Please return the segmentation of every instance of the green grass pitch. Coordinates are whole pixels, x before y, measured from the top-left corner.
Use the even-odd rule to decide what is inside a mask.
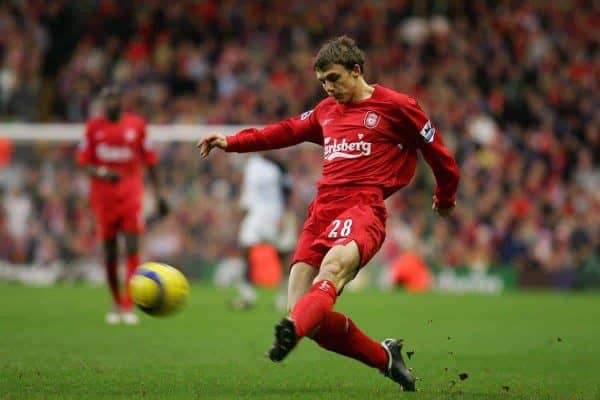
[[[409,363],[419,377],[419,393],[401,393],[393,382],[357,362],[322,350],[307,339],[281,364],[271,364],[264,355],[271,342],[273,325],[281,316],[271,308],[272,293],[262,291],[258,308],[247,312],[229,311],[225,305],[231,292],[204,286],[193,286],[189,303],[180,314],[162,319],[143,317],[139,326],[108,326],[102,321],[109,302],[105,288],[59,286],[50,288],[33,288],[0,282],[0,399],[90,399],[111,398],[134,399],[463,399],[600,399],[600,294],[510,293],[499,296],[469,295],[409,295],[401,292],[383,293],[372,291],[345,294],[338,300],[337,309],[350,315],[365,332],[378,340],[388,337],[405,338],[405,349],[415,351]],[[469,375],[463,381],[459,377],[463,372]]]

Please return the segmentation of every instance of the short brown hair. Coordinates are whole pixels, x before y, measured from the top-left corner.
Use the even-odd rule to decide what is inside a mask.
[[[365,59],[363,51],[358,47],[353,39],[344,35],[329,41],[322,46],[315,58],[313,66],[315,70],[323,71],[333,64],[338,64],[342,65],[349,70],[352,70],[357,63],[359,65],[362,73],[364,72],[364,63]]]

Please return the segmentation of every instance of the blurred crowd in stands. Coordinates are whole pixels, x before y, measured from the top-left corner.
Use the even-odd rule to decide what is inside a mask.
[[[101,86],[114,81],[126,88],[126,104],[155,123],[214,124],[264,124],[307,111],[324,96],[312,70],[312,58],[323,41],[340,34],[350,35],[366,52],[365,79],[414,95],[426,110],[457,157],[462,174],[457,211],[448,219],[436,218],[430,210],[433,178],[423,162],[412,185],[389,199],[388,238],[377,259],[382,263],[405,251],[418,252],[429,264],[484,270],[495,265],[512,265],[521,270],[545,270],[558,286],[575,286],[580,272],[600,267],[600,2],[591,0],[536,1],[338,0],[305,0],[301,2],[224,0],[145,1],[89,0],[25,0],[0,2],[0,117],[2,121],[49,122],[82,122],[95,111],[95,98]],[[0,258],[10,261],[48,263],[56,259],[75,260],[98,252],[86,197],[86,178],[73,167],[74,144],[59,146],[41,143],[15,146],[12,162],[0,170],[3,211],[0,227]],[[237,193],[244,156],[213,155],[209,161],[201,161],[192,143],[161,144],[162,167],[174,213],[163,221],[151,221],[144,246],[147,257],[190,256],[212,261],[237,252],[235,241],[239,217]],[[320,173],[321,149],[308,145],[276,153],[288,163],[296,183],[293,204],[301,218],[314,192],[313,184]]]

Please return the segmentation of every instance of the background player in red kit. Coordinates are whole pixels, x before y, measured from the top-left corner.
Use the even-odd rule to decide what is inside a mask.
[[[96,220],[99,234],[103,241],[106,273],[114,304],[113,308],[106,316],[106,323],[115,324],[122,321],[129,324],[137,324],[138,318],[132,311],[133,306],[127,283],[130,277],[139,264],[139,235],[144,231],[144,222],[142,213],[143,179],[143,167],[148,167],[149,175],[156,196],[158,213],[161,217],[168,213],[168,205],[162,197],[157,173],[154,166],[157,162],[157,156],[151,146],[146,134],[146,124],[143,118],[131,113],[122,113],[122,96],[118,87],[107,87],[100,93],[105,115],[87,121],[85,135],[79,147],[77,159],[91,177],[90,201]],[[118,276],[118,256],[117,233],[123,233],[125,238],[126,258],[125,291],[121,294]]]
[[[275,327],[275,341],[268,354],[272,361],[282,361],[303,336],[308,336],[325,349],[356,359],[379,370],[406,390],[415,390],[415,380],[405,365],[401,352],[402,342],[390,338],[378,343],[367,336],[346,316],[332,310],[334,303],[344,287],[381,247],[385,237],[386,209],[383,200],[410,182],[414,172],[419,150],[435,174],[436,184],[432,209],[443,217],[454,209],[459,177],[457,164],[432,124],[415,99],[379,85],[369,85],[363,78],[364,54],[349,37],[342,36],[324,45],[316,56],[313,68],[329,97],[315,107],[299,116],[259,129],[246,129],[233,136],[211,135],[197,143],[204,158],[215,146],[228,152],[248,152],[280,148],[308,141],[324,147],[322,178],[318,182],[318,193],[311,205],[293,258],[288,291],[289,316],[281,320]]]

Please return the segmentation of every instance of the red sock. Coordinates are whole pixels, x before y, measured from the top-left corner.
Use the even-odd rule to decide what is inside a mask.
[[[331,311],[325,317],[321,323],[318,332],[311,338],[321,346],[326,349],[362,362],[367,365],[383,371],[387,366],[387,354],[381,345],[364,334],[354,323],[349,317],[337,312]]]
[[[127,255],[127,266],[125,280],[125,295],[123,298],[122,305],[123,309],[127,310],[131,310],[133,306],[129,286],[129,281],[131,277],[139,265],[140,261],[139,260],[139,253],[134,253]]]
[[[117,261],[105,261],[105,268],[107,280],[110,289],[114,304],[120,304],[121,299],[120,298],[119,284],[118,273],[118,265]]]
[[[292,310],[291,317],[294,320],[297,338],[298,339],[311,333],[321,322],[327,313],[331,311],[335,302],[337,295],[336,289],[331,281],[327,280],[322,280],[313,284],[309,292],[300,298]]]

